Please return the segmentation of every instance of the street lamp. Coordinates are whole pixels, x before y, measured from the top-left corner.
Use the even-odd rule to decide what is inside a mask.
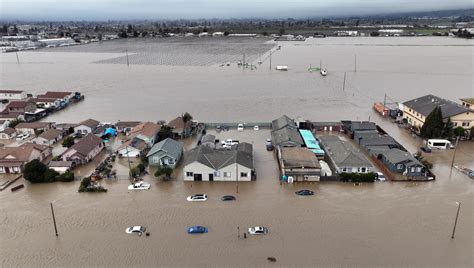
[[[459,214],[461,203],[462,202],[456,202],[457,206],[457,211],[454,224],[451,238],[454,239],[455,232],[457,224]]]

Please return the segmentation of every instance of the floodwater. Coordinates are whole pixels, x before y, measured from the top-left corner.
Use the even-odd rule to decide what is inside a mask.
[[[276,161],[272,153],[265,151],[264,141],[269,135],[268,129],[258,131],[248,130],[234,135],[241,141],[254,142],[257,181],[245,183],[233,183],[185,183],[179,177],[169,183],[148,178],[153,188],[143,192],[128,192],[126,179],[103,183],[110,190],[104,194],[77,194],[78,182],[37,185],[26,184],[26,188],[12,194],[8,189],[0,193],[0,227],[0,266],[4,267],[147,266],[256,266],[275,265],[267,262],[267,257],[275,257],[280,266],[473,267],[474,222],[473,205],[474,181],[450,167],[454,150],[437,151],[426,157],[433,162],[437,181],[424,183],[379,183],[357,186],[339,183],[279,185]],[[19,53],[21,64],[17,65],[15,54],[1,54],[1,88],[24,89],[34,93],[49,90],[71,90],[83,92],[87,97],[84,101],[49,117],[47,121],[74,122],[91,117],[102,121],[131,120],[169,120],[185,111],[190,112],[197,120],[208,122],[232,122],[268,121],[285,113],[299,120],[308,119],[316,121],[349,119],[360,120],[371,118],[413,153],[420,144],[420,140],[375,114],[370,107],[374,101],[381,101],[387,92],[389,102],[402,101],[429,93],[454,100],[473,96],[472,40],[428,37],[424,38],[339,38],[311,39],[304,42],[280,42],[281,50],[273,49],[272,66],[289,65],[289,72],[269,71],[269,58],[255,71],[238,69],[233,61],[230,67],[208,66],[99,64],[94,62],[123,56],[123,53],[59,52],[40,51]],[[474,168],[472,143],[460,143],[454,163]],[[267,236],[242,238],[245,228],[262,224],[271,230]],[[132,225],[145,225],[151,233],[151,237],[126,235],[124,229]],[[210,197],[206,203],[186,203],[186,195],[205,192]],[[190,225],[206,225],[210,230],[208,234],[192,236],[185,233]],[[320,59],[329,72],[327,78],[307,71],[308,65],[318,66]],[[462,203],[455,239],[450,239],[458,201]],[[54,202],[59,237],[55,236],[48,202]],[[317,195],[307,198],[296,197],[294,191],[305,188],[314,190]],[[221,202],[220,197],[227,194],[237,195],[237,202]],[[357,72],[354,72],[354,55],[357,55]],[[346,72],[346,85],[343,91],[344,72]]]

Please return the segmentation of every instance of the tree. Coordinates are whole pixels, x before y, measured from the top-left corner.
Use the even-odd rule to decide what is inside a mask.
[[[72,126],[68,128],[68,132],[69,134],[73,134],[74,132],[74,126],[73,128]]]
[[[187,112],[185,112],[182,116],[183,121],[186,123],[192,120],[193,119],[192,115]]]
[[[134,31],[133,33],[133,37],[138,37],[139,35],[137,31]]]
[[[167,138],[171,138],[173,137],[172,128],[166,125],[163,125],[159,131],[158,134],[158,142],[166,139]]]
[[[163,175],[165,175],[164,179],[167,180],[169,180],[171,175],[173,171],[174,170],[170,167],[166,165],[162,166],[160,166],[155,173],[155,177],[159,177]]]
[[[64,147],[65,147],[69,148],[75,144],[74,139],[73,137],[69,136],[68,136],[63,140],[62,145]]]
[[[462,127],[460,126],[454,129],[454,133],[456,137],[461,137],[465,135],[465,129]]]
[[[444,126],[443,118],[441,109],[438,105],[427,117],[420,131],[420,133],[421,137],[426,139],[437,138],[441,137],[442,135],[443,130]]]
[[[280,36],[285,34],[285,30],[286,29],[282,28],[279,30],[279,34]]]
[[[23,175],[24,178],[32,183],[37,183],[44,182],[44,176],[48,168],[47,166],[37,159],[35,159],[25,164]]]
[[[264,36],[268,36],[270,34],[266,31],[265,31],[261,34]]]
[[[11,121],[10,120],[9,127],[11,128],[15,128],[15,125],[16,127],[19,123],[24,122],[23,120],[19,119],[15,119]]]
[[[131,24],[128,24],[127,29],[127,33],[132,33],[133,28]]]
[[[449,117],[443,129],[443,137],[448,139],[452,139],[452,138],[454,134],[453,123],[452,123],[450,118]]]

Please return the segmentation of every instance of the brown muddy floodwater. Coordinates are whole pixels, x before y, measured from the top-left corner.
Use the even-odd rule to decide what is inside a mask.
[[[239,184],[239,194],[234,183],[184,183],[180,177],[169,183],[146,177],[153,187],[147,192],[129,192],[127,179],[103,183],[110,190],[104,194],[76,194],[79,182],[36,185],[26,183],[26,188],[12,194],[8,189],[0,193],[0,267],[79,267],[104,266],[119,267],[196,266],[231,266],[250,267],[266,265],[320,267],[473,267],[474,226],[473,203],[474,181],[450,167],[453,151],[436,151],[427,157],[433,162],[437,181],[425,183],[379,183],[357,186],[339,183],[279,185],[276,161],[272,153],[265,151],[264,141],[269,135],[269,130],[228,132],[242,141],[254,142],[257,181]],[[360,120],[371,118],[413,153],[422,142],[377,115],[371,109],[372,102],[382,100],[386,92],[390,102],[402,101],[429,93],[454,100],[473,96],[473,40],[428,37],[423,38],[340,38],[310,39],[305,42],[281,42],[281,51],[273,48],[272,65],[289,65],[289,72],[270,71],[267,47],[252,43],[247,49],[258,51],[251,58],[256,63],[260,57],[264,63],[255,71],[238,69],[233,61],[230,67],[220,67],[205,56],[198,56],[207,59],[205,66],[185,66],[187,54],[151,51],[154,60],[144,60],[143,52],[129,68],[120,60],[110,60],[124,56],[124,49],[134,53],[133,43],[108,43],[105,50],[76,48],[19,53],[21,64],[17,65],[15,54],[1,54],[1,89],[23,89],[35,93],[51,90],[71,90],[84,92],[86,100],[45,119],[58,122],[75,122],[91,117],[102,121],[131,120],[168,120],[185,111],[190,112],[198,120],[208,122],[231,122],[268,121],[285,113],[297,119],[308,119],[316,121],[349,119]],[[474,168],[474,145],[462,142],[456,154],[456,163]],[[267,236],[242,238],[243,231],[253,225],[265,225],[271,230]],[[124,229],[132,225],[145,225],[151,233],[151,237],[126,235]],[[193,225],[209,226],[209,234],[191,236],[186,233],[186,228]],[[308,65],[318,66],[320,59],[329,72],[327,78],[307,71]],[[209,201],[201,203],[186,202],[186,196],[200,192],[208,194]],[[214,48],[220,60],[234,59],[241,51],[232,46],[225,58],[221,48]],[[462,203],[455,239],[450,238],[458,201]],[[59,237],[55,237],[49,203],[54,201]],[[317,195],[307,198],[296,197],[294,191],[305,188],[314,190]],[[220,196],[233,193],[238,199],[234,202],[220,202]],[[346,88],[342,90],[343,73],[346,72]],[[354,55],[357,55],[357,72],[354,72]],[[277,263],[270,263],[266,257],[276,257]],[[182,58],[174,61],[169,54]],[[193,50],[187,44],[185,50]]]

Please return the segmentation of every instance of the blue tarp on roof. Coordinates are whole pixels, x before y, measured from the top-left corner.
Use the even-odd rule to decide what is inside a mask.
[[[299,131],[304,141],[307,148],[312,149],[321,149],[319,145],[319,142],[316,140],[310,130],[300,129]]]
[[[113,128],[108,128],[105,130],[103,135],[111,134],[109,135],[113,136],[117,136],[117,133],[115,129]]]

